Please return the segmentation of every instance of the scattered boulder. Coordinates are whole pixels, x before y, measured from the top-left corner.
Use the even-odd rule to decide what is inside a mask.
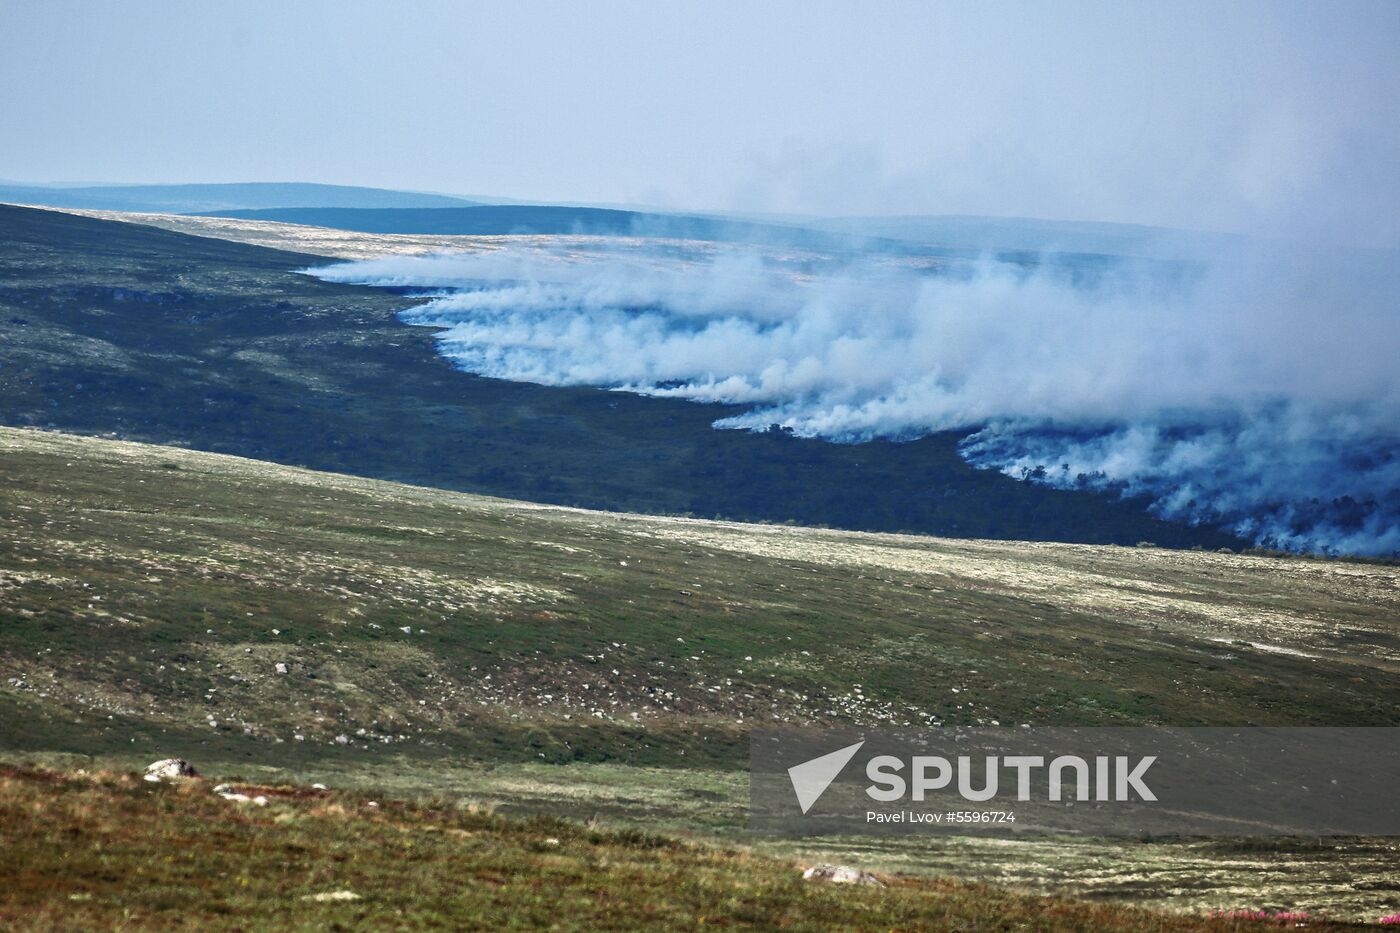
[[[144,780],[151,782],[159,782],[169,780],[187,779],[200,777],[198,771],[187,761],[177,758],[169,758],[154,762],[145,769]]]
[[[314,894],[304,895],[302,899],[318,902],[329,902],[354,901],[362,899],[362,896],[352,891],[346,890],[336,890],[338,891],[325,892]]]
[[[803,879],[840,883],[879,886],[884,886],[882,882],[874,875],[852,867],[821,864],[806,869],[802,874]]]
[[[288,668],[287,664],[281,662],[275,663],[275,670],[277,674],[288,674]]]

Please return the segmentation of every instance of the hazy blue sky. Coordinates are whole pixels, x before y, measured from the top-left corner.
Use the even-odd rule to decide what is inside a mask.
[[[0,177],[14,180],[175,181],[306,180],[542,199],[649,203],[683,207],[821,213],[990,213],[1253,230],[1304,224],[1320,235],[1400,245],[1400,2],[1222,3],[782,3],[195,3],[0,1]]]

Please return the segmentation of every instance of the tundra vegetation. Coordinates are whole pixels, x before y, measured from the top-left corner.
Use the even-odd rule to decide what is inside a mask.
[[[0,766],[0,815],[7,843],[0,851],[0,919],[9,929],[123,929],[183,926],[200,929],[314,929],[389,928],[470,930],[687,928],[712,926],[809,931],[872,929],[1100,931],[1240,931],[1260,928],[1254,919],[1173,916],[1129,907],[1022,893],[950,880],[894,877],[879,887],[806,881],[784,861],[730,847],[710,846],[630,829],[602,828],[550,817],[511,819],[441,798],[400,801],[371,800],[361,793],[276,786],[243,787],[269,799],[264,807],[230,804],[197,785],[148,785],[127,774],[64,775]],[[1310,923],[1320,929],[1344,929],[1340,924]]]
[[[366,919],[409,907],[374,875],[387,811],[356,817],[332,834],[264,788],[320,783],[420,815],[472,806],[500,815],[547,815],[623,841],[642,829],[670,839],[659,850],[592,842],[564,867],[588,893],[578,920],[629,927],[633,910],[655,910],[657,922],[704,915],[765,924],[939,925],[935,917],[903,913],[907,898],[932,897],[925,911],[998,905],[950,924],[1068,928],[1177,922],[912,879],[937,876],[1188,911],[1285,910],[1364,920],[1395,910],[1397,845],[1389,840],[762,840],[744,836],[746,730],[755,723],[1190,724],[1395,725],[1400,718],[1400,572],[1390,565],[1161,549],[925,538],[602,513],[413,487],[180,449],[7,428],[0,436],[6,479],[0,498],[0,745],[12,763],[4,814],[10,856],[38,866],[9,896],[21,914],[130,909],[151,922],[164,911],[234,911],[247,895],[191,866],[175,886],[96,883],[137,863],[164,878],[171,869],[150,853],[190,845],[209,860],[251,858],[240,875],[287,910]],[[126,787],[124,777],[63,778],[33,768],[126,772],[172,754],[191,760],[212,780],[241,780],[274,803],[247,814],[208,792]],[[857,864],[896,882],[887,890],[815,895],[836,913],[795,906],[797,866],[815,861]],[[472,871],[422,867],[433,878],[472,877],[527,922],[541,882],[526,880],[539,852],[500,869],[487,846]],[[450,845],[452,826],[522,850],[565,829],[454,816],[431,834],[431,852]],[[102,855],[88,874],[39,857],[67,827]],[[661,872],[670,857],[693,860],[699,876],[662,895],[629,873]],[[300,896],[345,888],[367,896],[363,902],[302,902]],[[32,820],[39,799],[63,819]]]

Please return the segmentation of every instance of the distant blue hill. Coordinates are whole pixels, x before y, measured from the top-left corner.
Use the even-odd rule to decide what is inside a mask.
[[[208,211],[208,215],[301,224],[370,233],[391,234],[483,235],[502,234],[580,234],[626,235],[650,221],[671,229],[683,220],[685,227],[711,228],[716,223],[712,221],[690,222],[680,218],[644,214],[635,211],[579,207],[515,205],[478,205],[422,209],[410,208],[367,209],[331,207],[297,207],[250,210]]]
[[[179,213],[192,213],[271,208],[444,208],[470,206],[476,202],[455,197],[363,187],[299,183],[230,183],[226,184],[190,184],[71,187],[0,185],[0,202],[83,209]]]
[[[859,246],[906,252],[912,244],[792,226],[713,216],[671,214],[580,206],[495,204],[431,209],[284,208],[260,210],[210,211],[206,215],[291,223],[368,233],[454,235],[562,235],[643,236],[750,243],[840,251]]]
[[[825,229],[718,215],[685,215],[582,206],[499,204],[427,209],[287,208],[206,212],[214,216],[281,222],[376,234],[480,235],[556,235],[643,236],[753,244],[839,253],[876,252],[898,255],[918,255],[963,262],[989,256],[1005,262],[1059,269],[1084,282],[1119,261],[1107,253],[1059,251],[1019,245],[1023,241],[1009,235],[1006,248],[980,240],[971,246],[959,245],[955,239],[945,242],[897,237],[896,232],[917,233],[897,225],[867,227],[858,221],[843,229]],[[1179,270],[1164,265],[1163,272],[1173,278]]]

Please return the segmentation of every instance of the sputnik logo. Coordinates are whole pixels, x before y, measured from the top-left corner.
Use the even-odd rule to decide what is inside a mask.
[[[864,744],[862,741],[827,754],[808,760],[787,770],[802,812],[804,816],[817,801]]]

